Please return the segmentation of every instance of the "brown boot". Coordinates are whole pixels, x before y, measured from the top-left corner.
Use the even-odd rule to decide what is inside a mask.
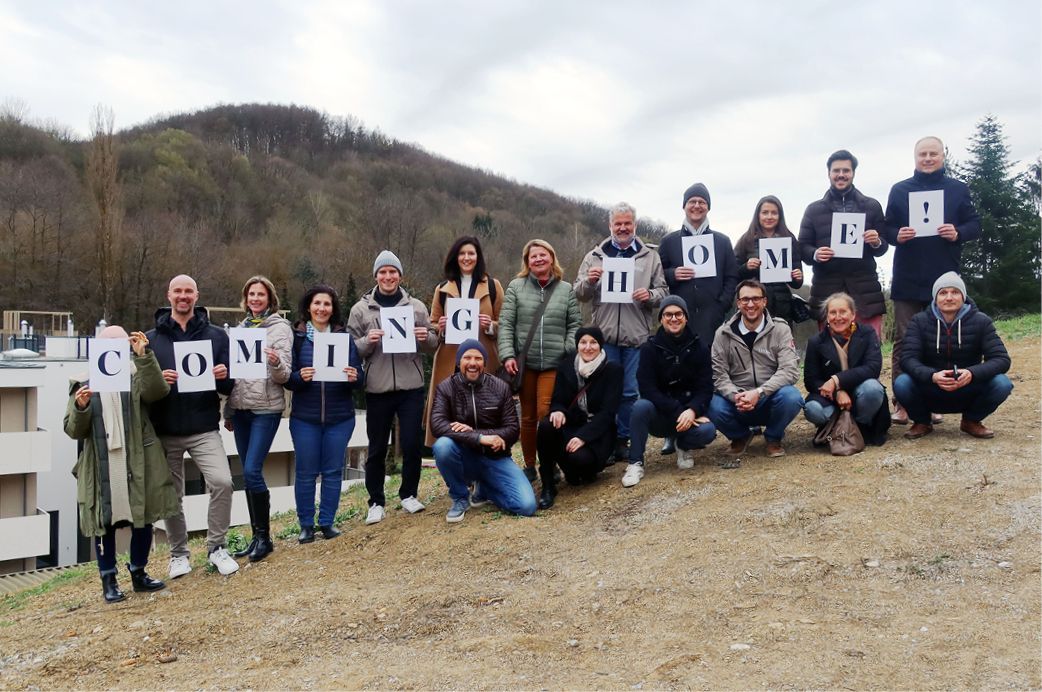
[[[971,420],[963,417],[960,424],[960,430],[976,438],[985,439],[990,439],[994,437],[994,432],[985,426],[980,422]]]
[[[909,420],[907,412],[901,404],[895,402],[895,407],[893,412],[891,415],[891,422],[896,425],[904,425],[908,424]]]
[[[752,436],[740,439],[732,440],[728,452],[728,454],[736,456],[743,454],[746,450]]]
[[[907,439],[912,440],[918,439],[927,435],[933,432],[933,426],[926,423],[913,423],[909,429],[904,435]]]
[[[773,458],[785,456],[785,451],[780,441],[767,441],[766,448],[767,456]]]

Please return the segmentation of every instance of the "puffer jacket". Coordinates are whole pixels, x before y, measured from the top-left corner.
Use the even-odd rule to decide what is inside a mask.
[[[134,526],[139,528],[174,515],[180,511],[180,506],[163,449],[145,409],[145,404],[160,400],[169,394],[170,388],[164,380],[154,353],[148,349],[143,356],[132,355],[136,370],[131,379],[131,391],[121,393],[125,431],[124,437],[131,513]],[[108,447],[102,412],[102,402],[99,394],[93,394],[87,408],[81,411],[75,405],[75,393],[84,383],[75,380],[71,385],[63,429],[70,438],[83,441],[82,450],[72,471],[77,483],[77,501],[81,531],[86,537],[103,536],[111,522],[111,494],[109,480]]]
[[[851,187],[849,191],[840,193],[830,188],[821,199],[812,203],[807,207],[800,225],[799,235],[800,251],[804,262],[811,266],[813,274],[811,289],[811,308],[816,318],[825,299],[834,292],[846,292],[854,298],[859,316],[865,319],[886,313],[885,298],[877,275],[876,258],[885,255],[889,248],[885,235],[883,211],[878,201]],[[866,230],[876,230],[880,236],[880,246],[876,249],[864,243],[861,259],[835,257],[823,263],[813,259],[817,248],[831,246],[832,218],[833,213],[865,213]]]
[[[793,320],[792,307],[793,298],[789,287],[798,289],[802,287],[804,282],[802,278],[788,282],[775,282],[764,284],[768,299],[767,310],[773,315],[788,321]],[[735,252],[739,280],[753,279],[759,280],[759,269],[749,270],[746,264],[750,258],[759,258],[760,238],[747,231],[735,245]],[[793,260],[793,269],[802,269],[802,264],[797,242],[795,237],[791,232],[785,235],[774,236],[791,238],[794,255]]]
[[[912,177],[895,184],[890,191],[885,217],[885,232],[887,240],[895,247],[891,296],[893,300],[928,302],[933,300],[932,287],[937,278],[950,271],[961,272],[961,251],[964,243],[978,239],[981,234],[980,219],[971,199],[967,184],[946,176],[944,168],[929,174],[915,171]],[[909,192],[944,190],[944,209],[943,222],[953,224],[959,233],[956,242],[950,242],[938,236],[917,237],[903,244],[897,244],[898,229],[909,226]]]
[[[767,322],[765,327],[755,338],[752,349],[748,348],[743,340],[731,327],[743,318],[740,312],[717,330],[712,347],[712,360],[715,391],[732,402],[736,393],[762,387],[765,396],[770,396],[784,386],[797,384],[799,374],[798,360],[794,341],[787,323],[779,318],[773,318],[766,312]]]
[[[525,367],[535,371],[554,370],[564,355],[575,351],[575,334],[581,324],[581,313],[572,286],[554,278],[544,289],[532,275],[513,279],[507,288],[499,320],[498,344],[500,361],[504,362],[511,358],[518,358],[532,325],[532,320],[541,302],[545,300],[549,301],[534,335],[524,363]]]
[[[293,335],[291,375],[284,386],[293,393],[291,417],[314,424],[333,424],[355,417],[353,391],[364,384],[364,374],[361,361],[352,339],[349,349],[349,364],[359,370],[359,379],[354,382],[305,381],[300,374],[301,367],[313,367],[314,343],[306,338],[306,328],[299,328]],[[333,332],[345,332],[344,328],[333,328]]]
[[[901,369],[920,384],[930,384],[934,373],[940,370],[949,370],[956,366],[960,369],[969,369],[975,380],[987,380],[1010,370],[1011,359],[989,316],[979,311],[972,300],[968,300],[951,325],[946,323],[934,303],[925,310],[915,315],[909,323],[901,349]]]
[[[149,405],[149,414],[157,433],[161,436],[185,436],[218,430],[221,418],[220,394],[230,395],[235,382],[231,377],[216,381],[216,391],[180,393],[176,383],[171,386],[169,395]],[[197,306],[185,330],[172,318],[170,307],[162,308],[156,311],[156,326],[146,334],[161,369],[175,369],[173,342],[211,340],[215,364],[229,365],[229,338],[223,329],[209,323],[207,309]]]
[[[460,372],[442,381],[436,388],[430,423],[435,438],[446,436],[460,444],[475,449],[479,449],[490,458],[509,457],[511,448],[519,438],[520,424],[509,386],[498,378],[485,373],[474,383],[468,382]],[[505,451],[493,452],[490,447],[480,444],[481,435],[499,435],[506,443]],[[467,432],[453,432],[450,426],[454,421],[468,424],[474,430]]]
[[[258,412],[279,412],[285,409],[285,398],[283,386],[289,378],[292,366],[292,329],[288,320],[276,313],[267,316],[258,327],[267,329],[267,346],[277,352],[279,361],[275,366],[268,364],[268,378],[251,380],[241,379],[236,381],[225,407],[225,418],[230,420],[233,410],[244,410]],[[243,327],[247,326],[245,319],[239,326]],[[265,363],[268,357],[264,354]]]
[[[651,401],[659,414],[674,420],[686,409],[691,409],[698,417],[707,415],[713,391],[712,365],[709,351],[689,325],[681,336],[674,338],[662,327],[655,334],[641,349],[637,378],[641,397]]]
[[[375,394],[422,388],[424,384],[422,352],[432,353],[436,351],[440,341],[437,331],[431,324],[427,308],[420,300],[413,298],[403,289],[397,307],[409,306],[413,309],[415,326],[427,328],[427,340],[417,342],[417,352],[384,354],[381,342],[369,343],[368,331],[380,328],[380,306],[374,298],[374,291],[379,290],[374,286],[352,306],[346,328],[354,338],[356,349],[365,362],[365,392]]]
[[[573,287],[577,298],[580,302],[592,301],[592,323],[601,329],[607,343],[623,347],[638,347],[647,341],[655,325],[655,308],[668,293],[668,289],[659,256],[636,238],[632,241],[639,247],[634,257],[636,270],[635,282],[631,290],[647,288],[651,295],[650,299],[642,303],[601,303],[601,288],[605,282],[603,278],[595,284],[589,283],[587,276],[590,269],[603,267],[603,258],[613,256],[612,238],[608,238],[584,256]]]

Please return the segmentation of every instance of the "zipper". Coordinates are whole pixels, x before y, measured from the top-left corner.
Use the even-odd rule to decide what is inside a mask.
[[[474,385],[470,385],[470,392],[472,403],[473,414],[474,422],[474,430],[477,431],[478,427],[478,418],[476,402],[476,398],[474,390]]]
[[[540,352],[539,361],[540,369],[544,368],[544,354],[543,333],[543,329],[545,313],[545,308],[540,316],[539,325],[539,354]],[[544,303],[545,288],[540,285],[540,303]]]

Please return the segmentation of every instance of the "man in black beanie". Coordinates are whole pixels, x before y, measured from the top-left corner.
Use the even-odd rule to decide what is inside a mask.
[[[736,259],[730,239],[724,234],[709,227],[708,214],[711,207],[711,199],[707,187],[702,183],[695,183],[685,191],[682,203],[685,213],[685,218],[680,229],[669,234],[664,238],[659,248],[659,252],[670,293],[682,297],[689,307],[690,328],[699,336],[703,344],[711,344],[717,327],[722,324],[726,315],[731,309],[735,288],[739,279]],[[711,235],[713,239],[716,276],[698,276],[696,270],[685,265],[683,254],[683,237]]]

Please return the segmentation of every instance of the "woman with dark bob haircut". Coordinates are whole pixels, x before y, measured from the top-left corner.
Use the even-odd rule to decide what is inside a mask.
[[[500,282],[487,274],[483,251],[479,239],[473,236],[462,236],[454,242],[447,253],[444,264],[444,280],[435,288],[431,308],[431,322],[435,325],[442,337],[442,342],[435,355],[424,417],[426,430],[425,445],[431,447],[436,439],[431,434],[429,422],[435,386],[454,373],[458,345],[444,343],[447,318],[445,311],[447,298],[470,298],[479,300],[480,342],[488,354],[485,371],[493,374],[499,367],[497,343],[498,319],[503,300],[504,291]]]
[[[312,543],[315,539],[315,491],[317,476],[322,475],[322,486],[318,519],[318,527],[324,539],[332,539],[341,534],[333,525],[340,498],[345,453],[355,426],[353,391],[359,385],[362,375],[362,365],[353,340],[349,340],[349,361],[343,369],[345,380],[314,382],[314,334],[325,332],[347,333],[336,291],[328,285],[318,285],[309,289],[300,301],[297,321],[294,325],[292,372],[285,386],[294,392],[290,424],[296,459],[296,469],[294,487],[297,513],[300,526],[299,543]]]

